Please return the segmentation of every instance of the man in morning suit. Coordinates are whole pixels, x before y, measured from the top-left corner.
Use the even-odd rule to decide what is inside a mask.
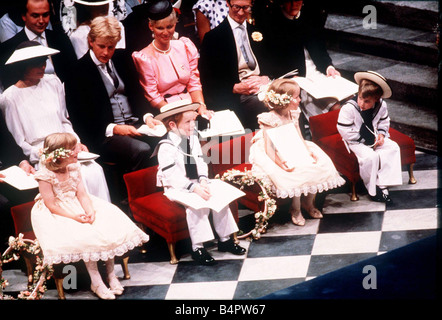
[[[144,96],[131,57],[123,50],[114,48],[121,38],[121,28],[116,18],[110,17],[97,17],[92,21],[88,39],[90,50],[74,64],[65,85],[66,101],[71,121],[84,142],[89,145],[92,150],[97,150],[103,161],[115,163],[119,171],[123,173],[140,169],[152,165],[151,155],[158,139],[140,134],[136,129],[143,124],[153,127],[161,122],[153,119],[153,114],[155,110],[151,108]]]
[[[18,45],[25,41],[37,41],[44,45],[60,51],[58,55],[48,58],[45,73],[54,73],[64,82],[69,67],[76,59],[75,52],[69,39],[63,32],[46,29],[50,20],[51,8],[48,0],[22,0],[22,16],[25,26],[22,30],[13,37],[6,41],[0,44],[0,79],[5,89],[19,80],[15,78],[14,70],[14,66],[5,65],[5,63],[15,50]]]
[[[204,96],[206,103],[211,110],[233,109],[245,128],[255,129],[258,125],[256,115],[268,110],[257,96],[260,86],[267,84],[269,80],[268,76],[263,76],[260,67],[260,58],[263,48],[261,34],[253,29],[255,28],[246,21],[250,14],[252,6],[252,0],[227,0],[229,15],[215,28],[206,33],[200,51],[199,67]]]
[[[270,8],[263,14],[255,19],[256,25],[263,33],[263,37],[272,41],[265,41],[266,49],[266,72],[272,77],[277,78],[293,70],[298,70],[298,76],[306,77],[310,79],[340,76],[340,72],[333,66],[332,60],[327,50],[324,32],[323,19],[318,9],[319,4],[311,1],[293,0],[275,0]],[[301,90],[301,109],[306,120],[311,116],[323,113],[340,107],[340,105],[336,99],[331,98],[315,99],[304,90]]]

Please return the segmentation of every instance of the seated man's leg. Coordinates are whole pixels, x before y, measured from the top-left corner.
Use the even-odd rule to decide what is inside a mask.
[[[245,129],[250,129],[254,130],[259,128],[257,116],[261,113],[270,111],[263,102],[259,100],[257,95],[241,95],[240,102],[240,106],[241,110],[238,111],[237,114],[239,118]]]
[[[157,164],[151,157],[153,151],[159,139],[142,135],[140,139],[127,136],[116,135],[111,137],[106,138],[101,147],[100,153],[101,157],[99,159],[103,165],[111,196],[112,202],[126,206],[125,200],[127,196],[127,191],[123,177],[125,173],[139,170]]]
[[[159,139],[151,137],[145,136],[138,138],[127,136],[122,136],[117,135],[106,138],[102,146],[102,160],[108,162],[112,162],[114,163],[125,172],[129,172],[134,171],[151,166],[155,164],[151,158],[154,149]]]

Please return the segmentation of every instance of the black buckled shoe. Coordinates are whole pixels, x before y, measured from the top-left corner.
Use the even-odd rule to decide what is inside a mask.
[[[246,253],[246,249],[242,247],[237,244],[231,239],[228,240],[223,242],[219,241],[218,244],[218,250],[221,252],[229,252],[235,255],[243,255]]]
[[[192,259],[202,265],[211,265],[215,263],[215,259],[207,252],[205,248],[199,248],[192,252]]]
[[[370,194],[370,198],[372,201],[379,202],[384,202],[384,200],[382,196],[383,195],[378,195],[378,194],[374,196],[371,196]]]
[[[392,203],[392,199],[390,198],[389,194],[385,193],[378,187],[376,187],[376,194],[375,196],[371,196],[370,194],[370,198],[372,201],[390,203],[390,204]]]
[[[384,194],[383,192],[382,197],[384,202],[387,203],[391,204],[392,202],[392,200],[390,196],[388,195],[390,194]]]

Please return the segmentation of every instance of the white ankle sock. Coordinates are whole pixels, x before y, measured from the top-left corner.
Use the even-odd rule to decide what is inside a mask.
[[[93,287],[98,287],[99,285],[104,284],[103,279],[102,281],[101,275],[98,269],[98,266],[96,261],[87,261],[89,262],[85,262],[86,268],[90,276],[91,280],[91,285],[95,286]]]

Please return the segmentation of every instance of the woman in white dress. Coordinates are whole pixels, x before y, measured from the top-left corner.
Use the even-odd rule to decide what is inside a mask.
[[[44,74],[47,57],[59,51],[45,47],[34,41],[27,41],[19,45],[6,64],[14,63],[17,73],[21,79],[16,83],[3,92],[0,104],[8,129],[13,136],[17,144],[22,148],[23,152],[29,159],[30,163],[38,168],[39,154],[46,136],[56,132],[69,132],[75,135],[82,151],[88,151],[87,147],[80,143],[80,138],[76,134],[68,117],[65,101],[64,88],[60,80],[54,75],[48,75]],[[81,169],[85,178],[85,185],[89,193],[106,200],[110,202],[110,195],[102,167],[93,160],[81,162]]]
[[[339,174],[327,154],[313,142],[304,140],[300,131],[298,121],[300,113],[299,105],[300,101],[300,89],[297,83],[289,79],[279,79],[272,82],[265,94],[264,101],[271,111],[258,115],[258,121],[260,125],[260,129],[253,138],[249,159],[252,164],[252,172],[271,185],[277,198],[291,198],[292,202],[290,210],[293,224],[302,226],[306,223],[301,210],[301,196],[302,198],[302,206],[312,218],[322,218],[322,214],[315,206],[314,202],[315,194],[343,185],[345,181]],[[291,154],[295,154],[291,159],[283,157],[282,152],[276,148],[269,136],[270,130],[286,125],[290,135],[278,136],[278,140],[283,139],[290,142],[290,148],[298,148]]]

